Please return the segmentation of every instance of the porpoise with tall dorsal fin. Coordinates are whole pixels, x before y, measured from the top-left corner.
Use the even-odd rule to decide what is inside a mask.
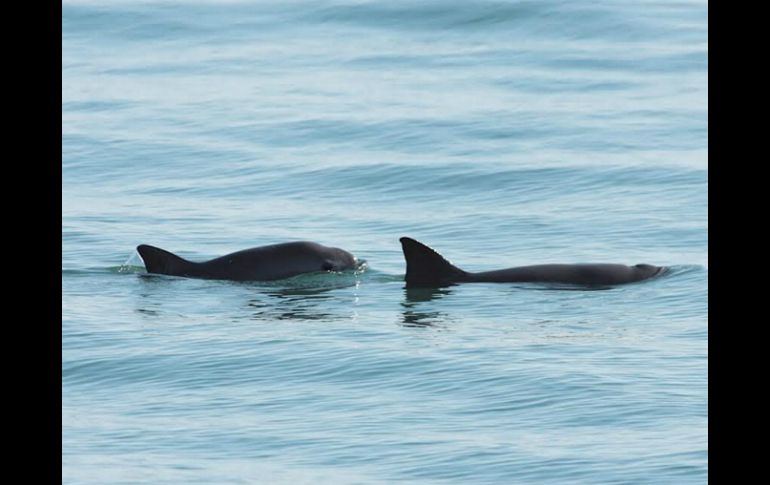
[[[402,237],[400,240],[407,266],[405,279],[407,287],[437,287],[451,285],[457,283],[482,282],[516,283],[521,282],[567,284],[585,286],[612,286],[640,281],[660,275],[666,271],[666,267],[643,264],[631,266],[620,264],[546,264],[517,267],[492,271],[473,273],[461,269],[451,263],[433,249],[409,237]]]

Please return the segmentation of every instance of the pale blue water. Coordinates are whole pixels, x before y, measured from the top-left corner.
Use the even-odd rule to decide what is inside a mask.
[[[703,1],[572,2],[566,1],[195,1],[103,2],[63,1],[62,98],[62,399],[63,482],[70,484],[202,483],[335,484],[513,484],[706,483],[708,468],[707,2]],[[466,270],[484,270],[544,262],[643,262],[674,267],[665,278],[603,291],[570,291],[526,285],[471,284],[433,291],[405,291],[400,235],[424,241]],[[287,282],[246,284],[143,276],[135,246],[146,242],[200,260],[240,249],[290,240],[311,240],[348,249],[370,264],[363,274],[311,275]]]

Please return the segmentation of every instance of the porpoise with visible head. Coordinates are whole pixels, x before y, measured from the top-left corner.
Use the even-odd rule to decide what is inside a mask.
[[[137,249],[149,273],[195,278],[243,281],[267,281],[284,279],[302,274],[316,272],[342,271],[356,268],[360,265],[358,259],[346,250],[324,246],[315,242],[299,241],[263,246],[239,251],[204,262],[195,262],[189,261],[163,249],[147,245],[139,245]]]
[[[437,287],[466,282],[523,282],[569,284],[585,286],[610,286],[635,282],[651,278],[665,272],[668,268],[646,264],[631,266],[619,264],[546,264],[517,267],[492,271],[474,273],[465,271],[455,266],[434,250],[415,240],[403,236],[400,240],[407,266],[405,280],[408,287]]]

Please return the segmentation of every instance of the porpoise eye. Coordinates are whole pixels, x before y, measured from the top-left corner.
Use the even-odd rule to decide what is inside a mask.
[[[334,268],[333,264],[330,262],[327,261],[322,264],[322,270],[325,271],[332,271]]]

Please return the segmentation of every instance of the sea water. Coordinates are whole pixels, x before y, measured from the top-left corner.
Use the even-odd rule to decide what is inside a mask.
[[[66,484],[319,484],[523,484],[706,483],[708,468],[707,2],[703,1],[326,1],[64,1],[62,7],[62,472]],[[368,262],[365,271],[308,275],[281,282],[245,283],[147,276],[134,247],[153,244],[193,260],[203,260],[252,246],[306,239],[347,249]],[[401,235],[420,239],[466,270],[482,271],[528,264],[594,262],[668,265],[673,271],[656,280],[595,291],[522,284],[471,284],[427,290],[405,290]]]

